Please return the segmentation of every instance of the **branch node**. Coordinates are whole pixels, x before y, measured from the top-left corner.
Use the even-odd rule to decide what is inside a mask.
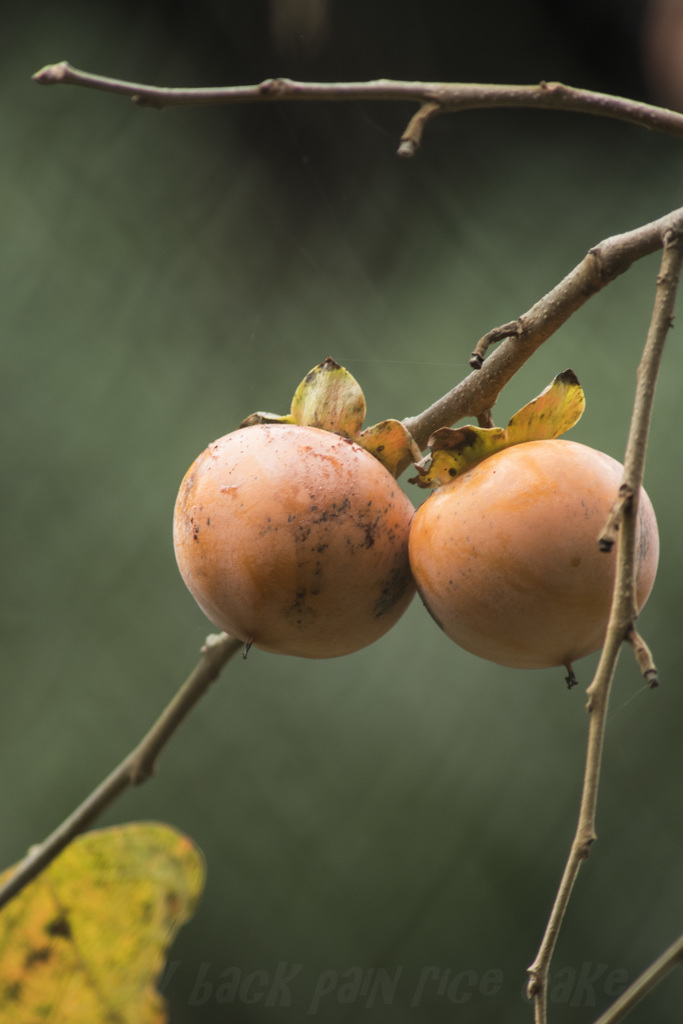
[[[289,79],[280,77],[276,78],[267,79],[260,83],[258,87],[258,91],[261,95],[274,97],[287,95],[293,93],[293,82]]]
[[[598,538],[599,550],[604,553],[610,553],[617,539],[617,535],[625,512],[632,502],[634,495],[634,489],[628,482],[622,482],[616,500],[611,509],[606,522]]]

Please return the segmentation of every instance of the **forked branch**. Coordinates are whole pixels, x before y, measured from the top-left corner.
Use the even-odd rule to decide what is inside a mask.
[[[581,864],[587,857],[596,837],[595,824],[597,800],[606,717],[611,684],[622,644],[635,636],[636,600],[635,589],[638,500],[642,483],[654,392],[665,341],[672,324],[675,299],[683,258],[681,231],[666,230],[663,239],[664,248],[651,322],[638,371],[636,393],[624,464],[624,488],[617,503],[618,513],[616,519],[617,563],[612,605],[604,644],[594,678],[588,689],[589,733],[583,787],[577,829],[544,936],[536,958],[529,969],[528,995],[534,1000],[536,1024],[547,1024],[547,982],[550,963],[569,898]],[[640,668],[646,668],[646,678],[654,666],[650,657],[639,656]],[[615,522],[615,516],[610,516],[609,524]]]
[[[284,78],[268,79],[256,85],[206,88],[167,88],[127,82],[82,71],[64,61],[43,67],[32,78],[42,85],[68,84],[105,91],[128,97],[140,105],[161,108],[182,105],[231,104],[296,101],[399,101],[419,104],[423,110],[404,133],[399,150],[401,156],[412,156],[418,148],[425,119],[437,113],[449,113],[482,108],[527,108],[577,112],[616,119],[683,138],[683,114],[625,98],[571,87],[558,82],[542,82],[536,85],[506,85],[402,81],[383,79],[365,82],[323,83],[300,82]]]
[[[422,450],[430,435],[440,427],[449,426],[465,416],[476,417],[493,407],[502,389],[533,353],[591,297],[630,268],[635,261],[660,249],[668,233],[683,233],[683,206],[657,220],[630,231],[606,239],[591,248],[582,261],[561,281],[529,310],[517,319],[490,331],[482,338],[475,350],[477,368],[452,390],[419,415],[402,420]],[[501,344],[487,356],[491,343],[502,340]],[[639,441],[638,451],[643,455]]]
[[[44,67],[32,77],[40,84],[70,84],[126,96],[140,105],[160,108],[191,104],[231,104],[296,101],[401,101],[420,104],[402,136],[399,155],[408,156],[417,152],[426,123],[436,115],[477,108],[528,108],[573,111],[624,120],[654,130],[683,137],[683,114],[623,98],[546,82],[534,86],[414,82],[383,79],[357,83],[306,83],[283,79],[269,79],[257,85],[183,89],[143,85],[80,71],[65,61]],[[629,268],[633,262],[660,249],[666,230],[679,231],[683,225],[683,207],[654,222],[599,242],[559,284],[518,319],[491,330],[476,344],[470,363],[477,372],[470,375],[421,414],[402,421],[423,451],[432,432],[467,416],[478,417],[493,407],[502,389],[529,357],[588,299]],[[503,341],[495,353],[486,358],[490,344]]]

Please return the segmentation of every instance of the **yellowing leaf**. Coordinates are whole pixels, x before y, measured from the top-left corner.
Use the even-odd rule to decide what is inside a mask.
[[[552,439],[564,433],[576,424],[583,413],[585,406],[585,399],[583,391],[574,372],[569,369],[557,375],[551,384],[536,398],[526,405],[513,416],[507,426],[507,446],[531,440]]]
[[[355,439],[358,435],[365,417],[366,405],[363,392],[352,374],[329,357],[309,372],[296,390],[292,403],[291,412],[292,422],[334,432],[346,437]]]
[[[420,452],[406,428],[398,420],[386,420],[360,433],[366,411],[365,398],[359,384],[348,370],[329,358],[309,372],[299,385],[293,398],[290,413],[283,416],[265,412],[254,412],[241,423],[241,428],[267,423],[280,423],[314,427],[336,433],[357,442],[382,463],[394,476],[398,476],[412,462],[420,457]]]
[[[181,925],[192,915],[204,883],[204,861],[193,841],[168,826],[154,823],[136,823],[90,832],[74,840],[47,869],[15,897],[0,913],[0,1021],[4,1024],[163,1024],[167,1019],[165,1004],[154,984],[163,967],[166,952]]]
[[[290,413],[282,416],[265,412],[253,413],[241,423],[242,427],[265,423],[287,423],[327,430],[355,440],[359,434],[365,416],[366,406],[363,392],[353,376],[331,358],[327,358],[324,362],[313,368],[300,383],[293,397]]]
[[[584,393],[574,372],[569,369],[558,375],[542,393],[516,413],[509,422],[507,428],[482,428],[468,425],[456,428],[441,428],[433,433],[429,440],[430,453],[414,465],[419,475],[409,481],[423,488],[445,484],[493,454],[510,446],[529,441],[552,439],[567,431],[580,419],[585,407]]]
[[[371,454],[378,458],[389,471],[396,477],[413,461],[420,458],[421,453],[415,442],[405,427],[398,420],[386,420],[363,431],[358,442]]]
[[[447,482],[507,445],[506,432],[503,428],[481,428],[473,426],[465,426],[457,428],[440,428],[432,434],[429,440],[430,453],[415,465],[419,476],[410,480],[422,487],[430,487]]]

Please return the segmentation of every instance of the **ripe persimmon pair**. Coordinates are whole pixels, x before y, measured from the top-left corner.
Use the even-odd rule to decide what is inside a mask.
[[[314,658],[335,657],[361,649],[385,634],[407,609],[417,588],[429,612],[450,638],[470,652],[503,665],[522,668],[566,666],[601,647],[609,614],[616,555],[599,550],[597,538],[618,493],[624,471],[617,461],[586,446],[557,438],[583,413],[583,393],[571,370],[559,375],[542,394],[513,417],[506,429],[468,427],[438,430],[430,440],[430,454],[423,459],[403,425],[391,419],[361,432],[366,407],[362,392],[351,374],[329,359],[310,372],[297,390],[288,416],[254,413],[239,429],[213,443],[195,460],[183,480],[175,507],[174,544],[181,575],[201,608],[216,626],[263,650]],[[654,583],[659,549],[656,519],[649,498],[641,489],[637,529],[637,605],[641,609]],[[437,488],[416,512],[395,478],[410,462],[416,462],[418,485]]]

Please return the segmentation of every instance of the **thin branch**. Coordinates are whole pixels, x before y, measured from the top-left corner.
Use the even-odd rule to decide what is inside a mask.
[[[626,1016],[635,1005],[675,967],[683,963],[683,934],[647,968],[595,1022],[595,1024],[616,1024]]]
[[[32,847],[11,876],[0,888],[0,908],[4,905],[44,869],[77,835],[81,833],[129,786],[142,784],[153,773],[156,761],[168,741],[218,676],[227,662],[243,646],[243,642],[224,633],[210,635],[204,644],[198,664],[158,719],[137,746],[83,802],[40,844]]]
[[[594,678],[587,690],[590,717],[585,771],[577,829],[544,936],[536,958],[529,968],[528,995],[534,999],[536,1024],[547,1024],[547,980],[551,960],[569,898],[581,864],[585,860],[596,837],[595,820],[605,727],[610,689],[622,643],[633,638],[636,612],[635,582],[637,558],[636,552],[638,500],[642,483],[654,392],[665,341],[672,324],[674,305],[683,256],[680,233],[667,228],[663,240],[663,251],[652,317],[638,372],[636,392],[624,464],[624,480],[630,493],[630,501],[619,500],[620,520],[617,536],[617,562],[612,604],[604,644]],[[654,664],[648,651],[643,663]]]
[[[489,332],[484,338],[496,340],[507,338],[486,359],[481,368],[471,373],[452,390],[419,415],[405,418],[402,422],[423,450],[431,434],[440,427],[449,426],[465,416],[477,417],[493,407],[502,389],[537,349],[591,297],[624,272],[637,260],[662,248],[667,232],[683,232],[683,206],[657,220],[628,232],[610,237],[591,248],[582,261],[557,285],[519,318]]]
[[[372,100],[417,102],[420,106],[403,135],[399,153],[405,156],[416,152],[426,123],[436,114],[476,108],[525,107],[581,112],[616,118],[683,137],[683,114],[614,96],[568,87],[558,83],[542,83],[536,86],[461,84],[411,82],[382,79],[361,83],[304,83],[286,79],[269,79],[257,85],[191,89],[165,88],[126,82],[78,70],[65,62],[46,66],[32,77],[40,84],[70,84],[126,95],[139,104],[161,108],[181,104],[231,104],[278,101],[349,101]],[[422,450],[435,430],[467,416],[478,417],[493,407],[500,392],[521,366],[580,306],[638,260],[660,248],[666,229],[679,230],[683,224],[683,207],[650,224],[607,239],[592,248],[572,272],[524,315],[487,333],[477,344],[471,362],[476,371],[418,416],[407,417],[403,422]],[[501,341],[501,346],[484,362],[489,345]]]
[[[451,113],[465,110],[487,108],[526,108],[568,111],[612,118],[683,138],[683,114],[621,97],[570,87],[558,82],[542,82],[536,85],[502,85],[459,83],[434,83],[380,79],[366,82],[320,83],[301,82],[284,78],[268,79],[256,85],[207,88],[166,88],[127,82],[82,71],[63,61],[43,68],[32,77],[37,83],[46,85],[67,84],[105,91],[129,97],[140,105],[159,108],[195,104],[240,104],[254,102],[310,101],[399,101],[435,105],[430,115],[438,112]],[[406,146],[401,142],[401,155],[412,155],[417,149],[411,138]]]

